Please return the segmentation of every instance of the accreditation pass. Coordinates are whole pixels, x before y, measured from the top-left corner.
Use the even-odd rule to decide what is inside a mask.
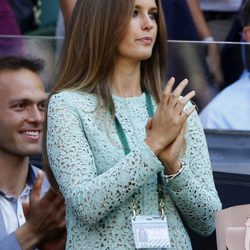
[[[166,216],[162,217],[163,216],[143,216],[139,215],[141,216],[136,216],[131,218],[133,234],[134,235],[135,245],[136,249],[149,248],[166,248],[166,249],[171,247],[169,236],[167,220],[166,221]]]

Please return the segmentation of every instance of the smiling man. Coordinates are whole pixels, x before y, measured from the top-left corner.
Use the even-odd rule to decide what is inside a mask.
[[[64,245],[64,239],[60,237],[65,231],[65,225],[64,216],[65,210],[63,198],[56,192],[49,188],[48,180],[43,176],[43,172],[30,164],[29,159],[30,156],[41,153],[42,135],[46,103],[47,99],[43,85],[38,74],[43,68],[43,61],[38,59],[34,59],[11,57],[0,58],[0,174],[0,249],[10,250],[23,249],[33,249],[37,247],[44,249],[50,245],[54,249],[60,245]]]

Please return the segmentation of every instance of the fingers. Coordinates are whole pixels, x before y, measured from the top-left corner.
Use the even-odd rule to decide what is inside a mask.
[[[65,201],[62,195],[55,191],[51,188],[50,188],[47,193],[43,196],[41,200],[44,203],[42,204],[47,204],[47,207],[52,209],[52,211],[56,211],[58,213],[60,209],[64,209],[65,211]]]
[[[170,96],[172,92],[172,88],[173,88],[175,82],[175,78],[173,77],[171,77],[169,81],[167,83],[165,88],[163,92],[163,97],[162,95],[161,102],[162,102],[167,104],[169,100]]]
[[[172,95],[178,98],[179,98],[179,97],[183,91],[186,86],[187,86],[188,82],[188,81],[189,80],[185,79],[183,80],[182,80],[172,93]]]
[[[59,228],[63,228],[65,225],[65,213],[66,207],[63,198],[58,196],[50,205],[51,205],[50,210],[51,208],[51,216],[53,216],[54,220],[55,220],[58,227]]]
[[[188,102],[189,101],[195,96],[195,91],[194,90],[192,91],[187,94],[182,98],[179,100],[184,104],[182,105],[186,105]]]
[[[161,102],[164,104],[168,104],[168,103],[172,105],[176,105],[177,102],[183,91],[187,85],[189,80],[185,79],[179,83],[177,87],[172,91],[175,82],[175,78],[172,77],[168,82],[163,92],[163,96]]]
[[[197,106],[193,105],[187,110],[183,110],[180,114],[180,120],[184,123],[187,119],[192,113],[196,108],[196,107]]]
[[[156,155],[163,149],[172,143],[176,138],[180,132],[183,125],[190,114],[195,110],[195,106],[184,110],[185,106],[195,94],[195,91],[191,91],[183,97],[181,96],[184,89],[188,85],[188,80],[184,79],[173,91],[173,86],[175,82],[175,78],[171,78],[168,82],[164,90],[162,97],[155,113],[151,120],[148,121],[146,127],[146,134],[147,136],[145,141],[151,148]]]
[[[191,115],[192,113],[196,108],[195,104],[194,106],[193,104],[190,109],[186,110],[185,112],[187,116],[187,117]]]
[[[62,197],[59,193],[54,190],[55,189],[50,188],[46,193],[43,198],[44,199],[45,199],[51,202],[57,198],[58,196],[61,197]]]
[[[187,85],[189,80],[185,79],[179,83],[177,87],[172,91],[174,83],[175,83],[175,78],[172,77],[168,82],[164,90],[160,105],[163,109],[166,109],[167,107],[171,107],[174,109],[175,109],[176,114],[181,114],[183,111],[184,106],[195,96],[195,91],[192,91],[187,94],[183,97],[181,97],[183,91]]]
[[[181,113],[182,112],[184,107],[195,95],[195,91],[192,91],[190,92],[183,97],[178,99],[176,102],[176,111],[177,113]]]
[[[65,212],[66,214],[65,209],[60,209],[58,213],[57,212],[58,220],[59,222],[58,227],[62,229],[64,228],[66,224],[65,214]]]
[[[32,190],[30,196],[31,194],[31,200],[32,198],[33,197],[39,198],[41,193],[42,185],[44,178],[44,173],[40,170],[39,169],[37,176],[37,178]]]
[[[184,89],[187,85],[189,80],[185,79],[184,80],[180,82],[180,83],[171,94],[169,100],[169,104],[173,106],[176,106],[174,105],[178,104],[178,102],[180,99],[180,97]]]
[[[175,78],[173,77],[171,77],[166,86],[163,92],[165,94],[171,94],[172,93],[172,89],[174,85],[175,81]]]
[[[54,207],[59,211],[61,208],[64,212],[65,210],[65,201],[63,197],[64,196],[58,195],[54,201]]]

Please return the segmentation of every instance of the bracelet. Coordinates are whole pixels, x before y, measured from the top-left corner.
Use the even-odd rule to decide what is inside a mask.
[[[202,41],[208,42],[212,42],[216,40],[211,36],[207,36],[209,37],[205,37]]]
[[[185,162],[179,159],[181,166],[179,170],[174,174],[166,175],[165,176],[164,171],[163,169],[161,173],[162,179],[166,182],[168,182],[176,177],[184,170],[185,166]]]

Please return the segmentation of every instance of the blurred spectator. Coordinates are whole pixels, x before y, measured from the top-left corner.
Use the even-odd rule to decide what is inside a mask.
[[[177,42],[169,43],[169,50],[170,58],[168,68],[168,76],[175,75],[177,80],[187,77],[191,85],[187,86],[186,91],[193,89],[196,91],[196,97],[192,98],[200,110],[205,107],[208,102],[217,94],[218,88],[222,82],[222,76],[220,62],[220,54],[219,45],[211,43],[211,32],[206,22],[197,0],[162,0],[162,2],[165,12],[168,35],[168,39],[175,40],[186,40],[183,42]],[[215,232],[209,237],[202,237],[191,231],[189,231],[194,250],[217,250]],[[185,41],[201,41],[204,40],[209,40],[203,44],[193,44]]]
[[[190,80],[190,84],[186,91],[190,91],[189,87],[196,90],[196,96],[194,100],[200,110],[216,95],[218,87],[221,83],[222,79],[222,75],[220,69],[220,53],[217,45],[210,45],[209,43],[203,44],[194,44],[185,41],[198,41],[209,38],[211,33],[208,28],[197,0],[185,0],[181,1],[171,0],[162,0],[163,7],[165,13],[168,32],[168,39],[173,40],[182,40],[179,42],[174,41],[169,43],[169,52],[168,77],[175,75],[177,80],[180,80],[186,77]]]
[[[198,36],[192,16],[188,6],[187,0],[178,1],[174,0],[162,0],[162,3],[165,16],[166,20],[168,39],[173,40],[199,40],[199,36]]]
[[[201,8],[204,14],[206,20],[214,38],[218,41],[225,41],[227,35],[234,19],[238,12],[243,1],[244,0],[199,0]]]
[[[14,13],[8,1],[9,0],[1,0],[0,3],[0,24],[1,22],[0,29],[0,34],[3,35],[20,35],[20,33],[21,33]]]
[[[56,46],[56,61],[58,61],[62,47],[63,43],[63,39],[65,34],[65,29],[69,22],[75,5],[77,1],[78,0],[60,0],[60,7],[57,21],[56,30],[56,35],[57,39]]]
[[[9,3],[13,10],[20,29],[22,34],[24,34],[30,31],[34,30],[38,28],[40,11],[40,6],[41,2],[38,0],[8,0]]]
[[[42,0],[8,0],[9,3],[13,10],[15,14],[16,19],[20,28],[22,35],[41,36],[54,36],[55,34],[56,22],[58,14],[58,8],[59,4],[58,1]]]
[[[7,36],[13,36],[13,35],[17,36],[21,34],[18,24],[16,20],[15,15],[10,5],[9,4],[8,0],[1,0],[0,3],[0,52],[0,56],[3,55],[8,55],[21,53],[20,48],[19,40],[15,38],[11,38],[11,37],[7,38]]]
[[[229,32],[226,38],[226,42],[230,42],[229,43],[225,43],[222,47],[221,52],[222,70],[224,78],[224,80],[223,84],[220,89],[222,89],[226,87],[233,82],[235,82],[240,76],[245,66],[243,65],[242,56],[242,46],[239,45],[240,42],[243,42],[242,33],[243,25],[240,13],[240,10],[234,20]],[[247,1],[243,0],[242,5],[243,7],[243,3]],[[249,63],[248,59],[245,63]]]
[[[78,0],[60,0],[60,8],[62,12],[65,24],[66,25],[68,24],[71,18],[72,13],[75,5],[77,1]]]
[[[77,1],[78,0],[60,0],[59,3],[60,3],[60,7],[57,21],[56,32],[56,36],[59,37],[64,37],[65,33],[65,29],[69,22],[75,5]]]
[[[206,21],[203,14],[199,4],[199,0],[187,0],[195,25],[196,28],[200,38],[203,41],[208,42],[206,46],[206,59],[209,71],[213,79],[216,88],[219,89],[223,82],[223,79],[221,65],[220,52],[220,48],[218,44],[214,43],[214,39]]]
[[[248,44],[242,44],[242,58],[244,67],[244,71],[238,81],[235,82],[223,90],[209,103],[205,109],[201,112],[200,117],[204,128],[213,129],[246,130],[250,130],[250,101],[249,97],[250,89],[250,74],[249,76],[250,68],[248,63],[247,65],[247,61],[249,61],[250,52]],[[245,42],[250,43],[250,0],[246,0],[244,4],[240,13],[241,21],[243,26],[242,31],[242,37]]]

